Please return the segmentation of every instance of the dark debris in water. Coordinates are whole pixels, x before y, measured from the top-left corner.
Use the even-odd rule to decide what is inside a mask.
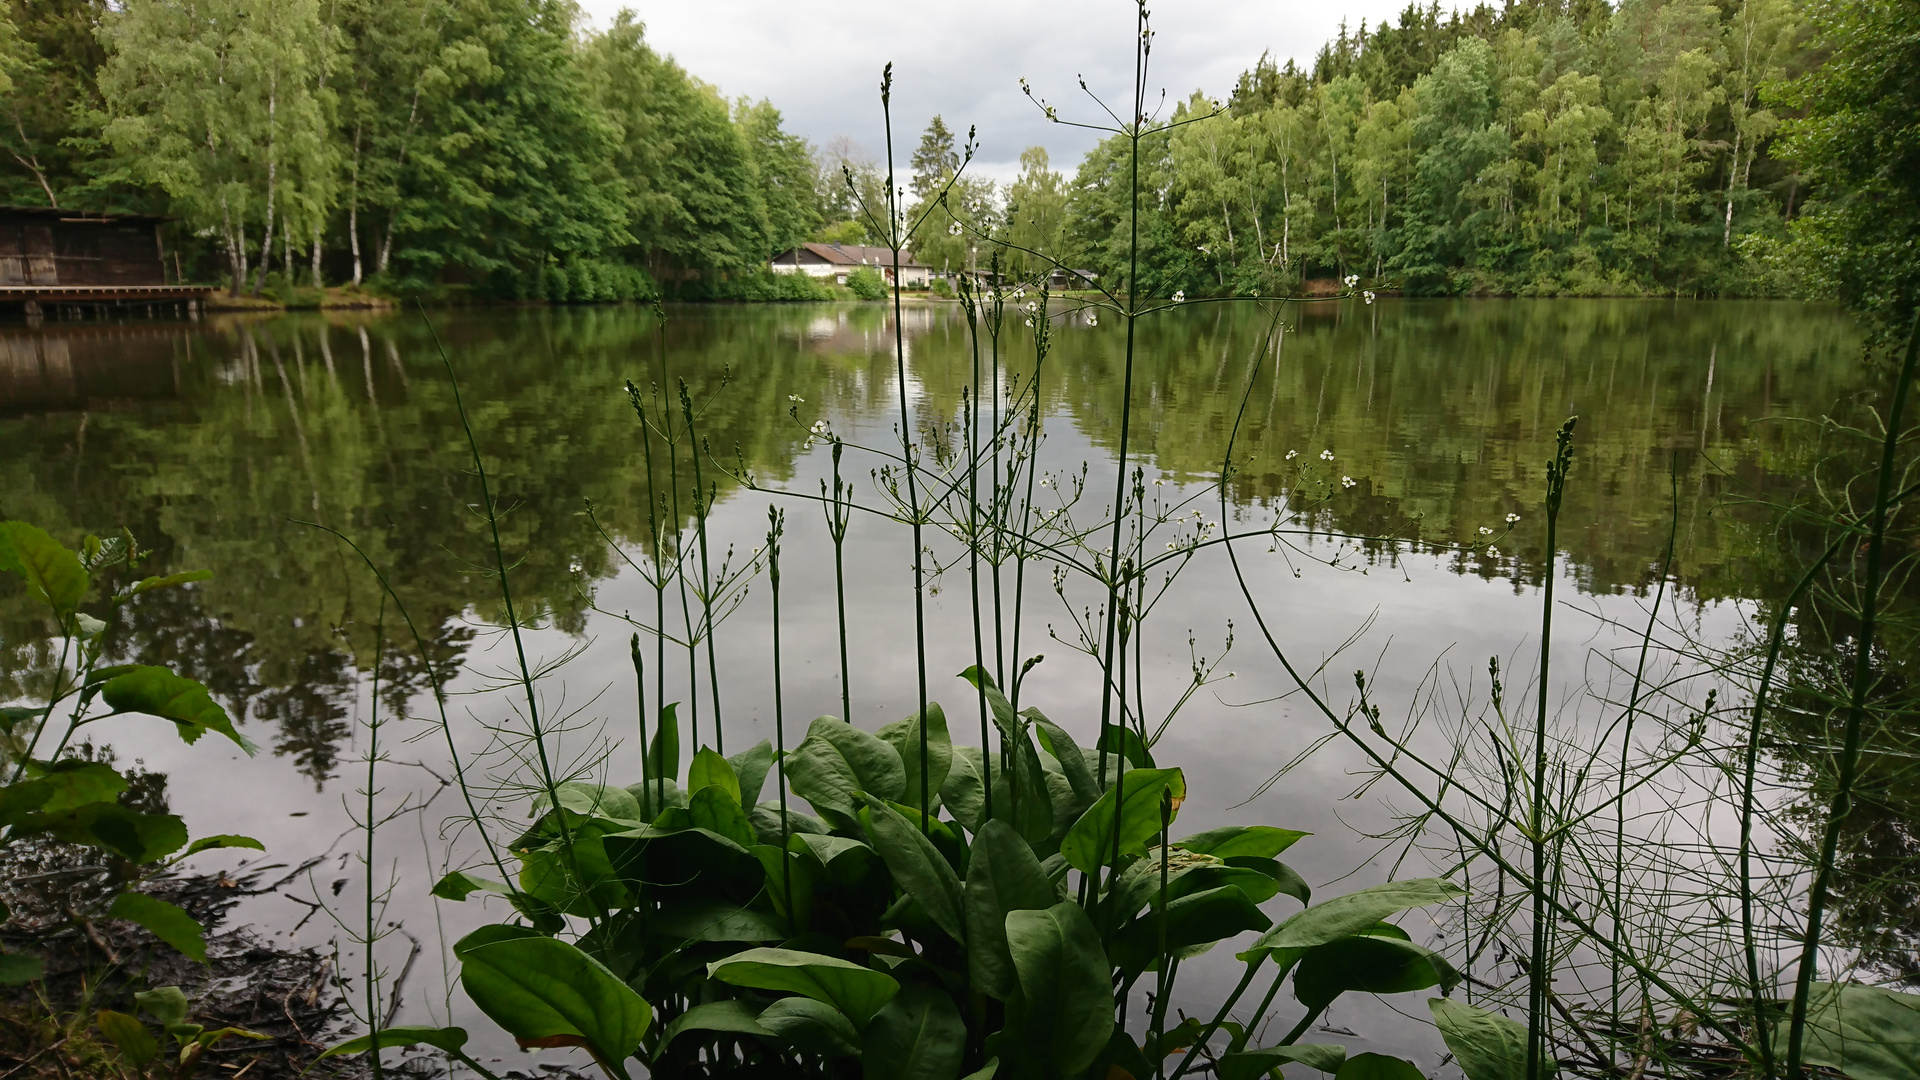
[[[308,865],[265,864],[237,873],[154,879],[141,890],[182,907],[206,927],[209,965],[198,964],[132,923],[78,916],[98,891],[116,889],[124,867],[91,867],[79,863],[90,855],[63,845],[17,845],[0,864],[0,893],[15,915],[0,934],[8,951],[27,951],[44,957],[44,978],[25,986],[0,989],[0,1080],[79,1080],[132,1075],[94,1024],[98,1009],[137,1013],[133,993],[162,986],[179,985],[191,1003],[191,1021],[211,1028],[233,1026],[270,1036],[267,1040],[228,1039],[206,1051],[196,1073],[200,1080],[297,1080],[327,1044],[345,1036],[349,1023],[332,956],[317,949],[273,945],[249,927],[222,928],[236,904],[248,897],[276,893],[305,875]],[[307,1075],[318,1078],[360,1076],[366,1069],[361,1059],[329,1059]],[[429,1058],[423,1065],[432,1075],[439,1069]]]

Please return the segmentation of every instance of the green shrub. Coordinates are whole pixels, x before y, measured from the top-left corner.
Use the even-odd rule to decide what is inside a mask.
[[[856,297],[863,300],[875,300],[884,299],[888,292],[887,286],[879,271],[871,267],[863,266],[856,269],[848,275],[846,284]]]

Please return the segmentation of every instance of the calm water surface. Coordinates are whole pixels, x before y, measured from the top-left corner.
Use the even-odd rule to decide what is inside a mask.
[[[1169,500],[1205,490],[1246,396],[1230,515],[1265,522],[1300,490],[1316,497],[1292,546],[1245,548],[1254,587],[1284,643],[1306,659],[1328,658],[1331,684],[1366,666],[1382,701],[1409,701],[1436,665],[1472,676],[1494,654],[1525,666],[1537,651],[1538,585],[1552,572],[1573,587],[1554,662],[1574,680],[1591,679],[1643,615],[1671,527],[1678,526],[1670,622],[1715,643],[1741,633],[1753,602],[1784,591],[1782,562],[1754,502],[1796,491],[1811,452],[1791,418],[1829,414],[1865,389],[1851,326],[1832,309],[1797,304],[1555,300],[1331,304],[1288,310],[1276,345],[1262,312],[1191,306],[1141,324],[1133,435],[1136,460]],[[454,681],[461,741],[486,767],[506,764],[486,725],[518,722],[501,685],[512,654],[492,627],[498,603],[465,444],[439,358],[419,317],[326,315],[208,323],[0,328],[0,514],[36,521],[67,541],[125,526],[155,554],[143,573],[209,567],[211,582],[142,599],[114,633],[125,658],[176,664],[207,682],[266,751],[251,761],[132,724],[97,736],[170,776],[173,805],[195,832],[245,831],[289,863],[327,852],[313,887],[360,886],[349,831],[381,597],[363,569],[316,521],[350,534],[385,568]],[[663,460],[650,491],[645,449],[622,383],[688,387],[708,446],[700,477],[717,488],[711,555],[740,564],[763,541],[770,502],[787,506],[785,715],[796,738],[807,717],[841,711],[831,551],[817,504],[745,489],[728,471],[742,460],[764,486],[816,494],[830,463],[807,426],[825,419],[849,442],[887,446],[897,421],[892,321],[880,305],[670,309],[664,329],[639,308],[435,313],[502,502],[517,599],[540,614],[536,653],[568,664],[542,686],[563,758],[606,761],[611,780],[636,781],[628,616],[651,619],[654,594],[625,559],[645,560],[649,500],[672,492]],[[1181,814],[1198,829],[1235,817],[1316,831],[1288,856],[1312,884],[1380,878],[1363,833],[1390,820],[1378,800],[1346,801],[1354,762],[1334,746],[1237,811],[1278,767],[1323,732],[1249,637],[1245,602],[1220,558],[1192,561],[1146,625],[1139,676],[1150,716],[1173,706],[1199,657],[1225,659],[1168,730],[1160,761],[1186,765],[1193,794]],[[860,517],[847,541],[852,719],[871,728],[910,712],[916,692],[909,535],[902,526]],[[1066,318],[1038,380],[1051,492],[1069,489],[1083,461],[1093,477],[1076,513],[1089,522],[1104,513],[1118,431],[1123,330]],[[462,850],[432,728],[404,719],[391,731],[383,803],[416,808],[382,833],[398,879],[392,915],[428,938],[481,917],[472,907],[433,907],[425,888]],[[1083,590],[1056,596],[1041,567],[1030,578],[1018,660],[1041,653],[1024,698],[1087,739],[1097,722],[1097,669],[1071,646]],[[722,732],[732,750],[771,735],[770,622],[762,578],[715,635]],[[907,309],[908,392],[925,439],[956,417],[975,362],[956,307]],[[931,693],[970,731],[972,694],[953,675],[974,660],[965,566],[943,573],[929,605]],[[25,698],[46,669],[44,629],[11,579],[0,587],[0,699]],[[1543,552],[1538,507],[1555,428],[1577,413],[1577,453],[1556,559]],[[1007,383],[1033,379],[1031,332],[1014,325],[1003,340]],[[845,468],[863,502],[879,506],[874,456],[849,449]],[[1355,1008],[1360,1040],[1398,1046],[1404,1027]],[[418,993],[416,1024],[447,1007],[437,966]],[[685,650],[669,649],[667,699],[688,699]],[[248,914],[285,932],[299,913],[286,903]],[[689,507],[694,471],[683,446],[672,475]],[[712,740],[713,701],[703,681],[697,701],[703,742]],[[423,676],[402,660],[382,677],[417,691]],[[1196,976],[1191,1008],[1214,991]]]

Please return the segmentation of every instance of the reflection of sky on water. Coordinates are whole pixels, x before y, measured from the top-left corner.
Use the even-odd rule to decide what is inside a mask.
[[[1312,884],[1340,891],[1383,878],[1387,862],[1362,835],[1384,831],[1393,819],[1381,799],[1344,800],[1356,784],[1357,754],[1333,743],[1244,807],[1276,768],[1325,733],[1259,643],[1239,592],[1217,550],[1195,559],[1153,614],[1145,634],[1143,683],[1150,710],[1178,699],[1189,677],[1189,648],[1217,657],[1232,621],[1235,647],[1221,669],[1235,674],[1200,691],[1169,730],[1156,756],[1187,769],[1190,789],[1179,832],[1246,820],[1314,831],[1285,857]],[[1353,669],[1368,669],[1375,699],[1392,713],[1420,699],[1435,664],[1465,680],[1483,677],[1487,656],[1500,656],[1513,671],[1531,665],[1539,620],[1537,574],[1517,562],[1463,568],[1454,554],[1411,551],[1331,569],[1299,554],[1285,560],[1254,540],[1240,550],[1270,625],[1298,662],[1325,666],[1323,682],[1336,705],[1350,700]],[[343,878],[350,898],[361,886],[352,828],[366,705],[363,676],[359,700],[338,702],[355,728],[334,779],[317,792],[285,756],[243,760],[219,746],[183,747],[159,726],[124,720],[95,735],[170,777],[173,803],[195,834],[241,830],[266,842],[273,861],[293,862],[326,850],[313,878],[323,897]],[[394,765],[381,772],[381,803],[427,800],[427,810],[398,819],[381,834],[376,874],[399,873],[390,915],[433,948],[483,918],[504,918],[505,906],[434,904],[425,892],[441,871],[472,858],[472,840],[458,824],[438,729],[416,719],[397,722],[384,739]],[[916,679],[908,531],[858,515],[846,551],[855,722],[870,729],[911,712]],[[885,446],[893,436],[892,326],[869,310],[841,308],[761,322],[763,347],[793,349],[823,365],[863,356],[812,395],[801,421],[825,416],[848,441]],[[581,653],[543,687],[543,708],[573,718],[553,748],[563,762],[610,746],[606,779],[635,782],[628,625],[591,613],[580,636],[544,629],[528,636],[536,656]],[[785,715],[790,746],[813,716],[840,710],[832,553],[814,503],[788,500],[783,585]],[[1610,534],[1601,521],[1573,521],[1572,563],[1558,562],[1563,600],[1552,664],[1569,692],[1583,679],[1605,680],[1604,655],[1630,641],[1646,601],[1596,582],[1583,543]],[[300,411],[312,381],[408,377],[398,351],[337,328],[325,350],[227,353],[212,370],[220,384],[250,386],[247,409]],[[1027,680],[1025,699],[1090,744],[1097,721],[1097,667],[1049,633],[1070,636],[1069,617],[1042,569],[1029,569],[1022,656],[1047,655]],[[763,579],[715,638],[729,751],[773,735],[768,595]],[[1076,394],[1101,375],[1083,347],[1062,350],[1043,454],[1051,467],[1094,464],[1087,506],[1097,511],[1110,491],[1110,409]],[[1201,378],[1198,397],[1186,369],[1147,374],[1152,402],[1136,435],[1174,481],[1192,482],[1219,448],[1172,443],[1209,430],[1195,410],[1219,418],[1232,378]],[[971,692],[954,676],[974,661],[965,566],[948,571],[927,603],[929,694],[947,707],[957,741],[978,742]],[[480,759],[491,746],[485,725],[512,722],[516,696],[478,692],[511,670],[512,649],[473,615],[488,585],[476,577],[460,603],[475,635],[449,703],[462,753]],[[908,397],[919,407],[953,407],[960,344],[950,309],[908,308],[910,363],[951,367],[910,371]],[[1370,491],[1396,491],[1409,505],[1454,494],[1417,443],[1370,462],[1351,436],[1341,443],[1341,466],[1366,470]],[[747,552],[763,544],[769,495],[729,488],[712,516],[712,550]],[[602,558],[582,583],[605,612],[652,612],[653,592],[638,575]],[[1403,1021],[1373,1004],[1343,1003],[1328,1018],[1387,1048],[1411,1049],[1425,1020]],[[1386,396],[1378,362],[1362,356],[1348,377],[1366,416],[1379,399],[1397,436],[1409,433],[1407,414],[1446,402]],[[1742,604],[1683,598],[1678,611],[1701,641],[1724,641],[1741,630]],[[1192,1011],[1224,992],[1227,949],[1184,974],[1174,1004]],[[444,1021],[441,969],[421,964],[402,1022]],[[824,445],[783,464],[780,487],[815,493],[829,462]],[[1326,381],[1306,422],[1282,433],[1285,442],[1333,442]],[[242,909],[262,926],[290,926],[304,910],[272,896]],[[785,377],[741,370],[741,389],[786,404]],[[668,649],[669,700],[688,701],[685,652]],[[1619,460],[1623,432],[1589,429],[1594,461]],[[1509,503],[1501,496],[1456,512],[1455,521],[1496,521]],[[870,500],[872,460],[850,450],[844,471]],[[306,444],[313,417],[278,445],[288,459],[326,452]],[[1576,475],[1575,482],[1610,492],[1641,477]],[[1316,524],[1365,529],[1378,519],[1352,512]],[[1256,517],[1276,493],[1256,486],[1241,503]],[[168,405],[152,418],[155,430],[193,422]],[[169,381],[155,392],[193,395],[170,358]],[[1319,536],[1302,541],[1307,555],[1328,558],[1335,543]],[[433,371],[416,365],[406,395],[424,394]],[[314,919],[301,932],[302,941],[326,940],[335,930]],[[1618,551],[1620,564],[1648,566],[1658,552]],[[699,691],[702,742],[710,741],[710,695]],[[1232,350],[1224,338],[1205,347],[1223,371]],[[1069,588],[1073,607],[1098,603],[1095,593]],[[1493,467],[1485,456],[1458,463],[1458,473]],[[725,323],[725,310],[690,316],[693,323]],[[186,502],[169,504],[168,513],[210,513]],[[550,599],[569,586],[549,579],[539,586]],[[1269,409],[1286,405],[1276,378]],[[175,355],[173,340],[144,369]],[[1497,393],[1471,404],[1499,409]],[[72,407],[56,396],[34,406]]]

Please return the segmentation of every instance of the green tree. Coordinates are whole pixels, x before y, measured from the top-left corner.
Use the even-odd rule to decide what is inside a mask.
[[[791,248],[806,240],[822,224],[823,216],[819,205],[812,148],[805,140],[783,130],[781,113],[767,100],[756,103],[738,102],[734,117],[749,150],[757,179],[758,191],[766,213],[766,237],[762,246],[768,254]]]
[[[948,129],[940,115],[934,115],[910,159],[912,174],[909,189],[917,200],[927,200],[960,169],[961,157],[957,150],[953,133]]]
[[[423,73],[416,105],[409,105],[393,224],[395,255],[405,279],[420,286],[449,276],[488,279],[497,292],[517,292],[543,272],[548,261],[591,256],[626,242],[625,175],[616,169],[617,129],[594,103],[577,57],[572,29],[575,7],[564,0],[449,0],[436,17],[442,20],[433,64]]]
[[[204,0],[194,5],[168,0],[131,0],[102,25],[110,55],[99,76],[106,109],[105,135],[117,150],[132,159],[134,176],[163,188],[193,226],[215,230],[227,252],[233,292],[239,294],[247,277],[250,249],[258,253],[257,291],[274,250],[275,228],[291,215],[286,203],[326,191],[335,162],[331,140],[333,96],[322,80],[335,59],[332,36],[321,20],[318,0]],[[248,234],[257,226],[257,246]]]
[[[1023,151],[1020,158],[1022,171],[1009,188],[1006,207],[1007,222],[1006,235],[1012,245],[1067,262],[1071,256],[1066,246],[1066,227],[1069,197],[1067,177],[1051,168],[1049,156],[1043,147],[1035,146]],[[1019,272],[1030,273],[1045,269],[1047,264],[1015,249],[1010,255]]]
[[[1897,0],[1818,0],[1808,11],[1818,49],[1827,53],[1827,62],[1773,91],[1782,103],[1802,111],[1802,117],[1785,122],[1785,154],[1800,161],[1816,188],[1803,216],[1794,222],[1793,243],[1799,257],[1848,304],[1870,314],[1895,337],[1903,333],[1920,304],[1920,7]]]
[[[681,281],[704,273],[744,271],[762,264],[770,251],[768,214],[751,146],[717,92],[647,46],[642,25],[624,10],[606,32],[587,41],[582,57],[591,93],[616,130],[610,156],[611,171],[628,184],[624,201],[634,249],[661,281]]]

